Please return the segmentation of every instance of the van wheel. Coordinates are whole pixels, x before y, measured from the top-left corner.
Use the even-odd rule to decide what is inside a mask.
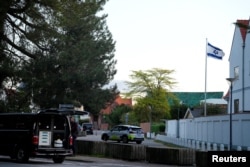
[[[124,143],[128,143],[128,137],[127,136],[123,136],[122,139],[123,144]]]
[[[22,162],[20,163],[27,162],[28,162],[29,158],[29,156],[27,150],[21,147],[17,149],[15,157],[17,161],[18,162]]]
[[[105,133],[102,137],[102,140],[107,141],[108,139],[108,137]]]
[[[65,158],[64,156],[57,156],[53,157],[53,162],[56,163],[63,163],[63,162]]]

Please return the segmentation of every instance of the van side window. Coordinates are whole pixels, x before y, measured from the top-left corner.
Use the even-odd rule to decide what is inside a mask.
[[[21,123],[16,123],[16,129],[25,129],[26,128],[24,122],[19,122]]]
[[[12,122],[12,121],[15,122],[10,118],[12,117],[7,116],[3,115],[5,116],[1,116],[0,120],[1,118],[1,123],[0,128],[3,129],[14,129],[15,127],[15,126]]]
[[[18,129],[29,129],[31,126],[32,128],[32,126],[34,122],[33,116],[31,115],[21,115],[16,118],[16,123],[15,128]]]

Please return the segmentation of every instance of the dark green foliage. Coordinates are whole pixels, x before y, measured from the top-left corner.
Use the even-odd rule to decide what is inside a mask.
[[[125,114],[130,114],[130,113],[132,109],[132,108],[126,105],[118,105],[120,106],[116,106],[112,111],[111,114],[107,115],[105,115],[105,120],[112,128],[114,125],[118,125],[122,123],[125,123],[124,116],[125,118]],[[128,116],[128,122],[130,118]]]
[[[188,107],[189,106],[187,106],[184,104],[177,104],[179,103],[172,105],[171,108],[170,112],[171,114],[171,119],[183,119]]]
[[[0,73],[1,71],[0,81],[2,88],[6,87],[6,83],[10,83],[11,87],[7,89],[15,88],[19,83],[23,84],[21,101],[26,105],[32,101],[40,108],[56,107],[60,104],[71,103],[77,105],[83,104],[86,110],[96,115],[108,103],[113,101],[118,93],[116,85],[103,90],[103,86],[109,83],[113,78],[116,73],[115,67],[116,63],[114,59],[115,44],[106,24],[106,15],[97,15],[102,9],[107,0],[102,0],[95,2],[86,2],[66,0],[60,1],[55,0],[29,1],[16,1],[13,0],[1,2],[0,30],[0,55]],[[16,18],[21,21],[13,23],[12,17]],[[6,100],[2,103],[11,103]],[[16,108],[23,108],[21,106]]]
[[[21,90],[10,90],[12,89],[4,91],[6,92],[6,101],[1,100],[0,103],[0,112],[16,112],[20,111],[21,108],[22,110],[22,112],[30,112],[29,103],[27,102],[28,100],[26,94],[26,93]]]
[[[164,123],[162,124],[160,124],[159,127],[159,131],[161,132],[165,132],[165,128],[166,128]]]
[[[133,81],[127,83],[129,91],[125,94],[130,97],[135,97],[136,102],[137,102],[134,106],[133,110],[139,122],[149,122],[151,118],[153,122],[154,121],[158,121],[161,119],[170,119],[170,107],[168,102],[166,96],[171,96],[171,92],[169,91],[176,83],[171,75],[175,70],[171,70],[156,68],[144,71],[138,70],[140,71],[134,71],[130,76]]]
[[[227,113],[226,108],[227,110],[226,106],[220,105],[207,105],[207,114],[208,116],[215,115],[222,115]],[[204,115],[204,112],[201,114]]]
[[[161,133],[165,132],[165,123],[161,122],[163,123],[153,123],[151,127],[151,131],[155,133]]]

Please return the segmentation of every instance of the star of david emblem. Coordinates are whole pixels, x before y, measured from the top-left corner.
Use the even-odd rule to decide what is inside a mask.
[[[219,51],[215,50],[212,52],[217,55],[219,53],[217,52]]]

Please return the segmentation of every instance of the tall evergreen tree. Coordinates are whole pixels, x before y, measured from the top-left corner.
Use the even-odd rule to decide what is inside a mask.
[[[56,2],[49,12],[40,8],[40,12],[45,11],[45,15],[48,20],[41,20],[36,22],[45,22],[46,24],[43,29],[39,27],[33,31],[33,38],[36,38],[35,33],[40,40],[35,41],[40,45],[45,47],[40,47],[35,43],[29,47],[32,55],[27,54],[28,59],[21,63],[23,66],[19,68],[23,70],[17,74],[21,78],[23,85],[22,90],[33,99],[33,102],[42,108],[53,107],[58,107],[58,104],[63,103],[83,104],[87,110],[94,113],[98,113],[101,108],[105,107],[105,104],[113,100],[118,92],[116,86],[106,89],[101,88],[112,80],[116,72],[115,67],[116,62],[114,58],[115,43],[112,38],[105,21],[107,15],[98,15],[97,13],[102,10],[103,5],[106,3],[106,0],[102,0],[95,2],[84,2],[78,1],[65,0]],[[35,1],[33,2],[44,4],[55,1]],[[29,10],[35,10],[36,5],[32,5]],[[40,29],[45,30],[50,30],[47,32],[39,31]],[[35,21],[30,21],[35,24]]]
[[[56,107],[61,103],[66,103],[83,104],[86,110],[96,114],[105,106],[105,104],[115,99],[115,97],[118,92],[116,86],[109,89],[104,90],[103,86],[109,83],[113,78],[116,72],[115,67],[114,52],[115,44],[109,31],[105,21],[107,15],[98,16],[97,13],[102,10],[102,7],[105,3],[105,1],[99,1],[95,3],[80,3],[76,1],[71,3],[61,5],[60,8],[61,12],[58,18],[61,29],[61,35],[54,44],[55,49],[47,56],[37,60],[33,63],[35,79],[29,81],[32,86],[34,102],[43,108],[52,106]]]
[[[49,20],[52,20],[53,12],[55,12],[56,6],[58,1],[47,0],[38,1],[40,0],[9,0],[7,1],[1,0],[0,4],[0,74],[1,72],[0,81],[0,88],[2,88],[3,84],[9,82],[18,80],[17,74],[20,69],[23,62],[28,60],[30,58],[35,59],[40,55],[36,55],[37,51],[47,51],[49,46],[45,44],[46,37],[51,37],[52,32],[54,35],[54,29],[51,25]]]
[[[6,1],[2,0],[0,2],[0,53],[0,96],[1,94],[0,108],[4,111],[9,111],[8,107],[18,109],[21,107],[28,106],[27,102],[29,102],[30,94],[16,90],[15,90],[20,82],[23,70],[23,64],[28,62],[32,59],[37,59],[44,55],[39,53],[49,52],[51,46],[46,42],[50,39],[53,39],[53,36],[57,36],[57,28],[53,27],[55,24],[51,24],[54,19],[55,13],[58,12],[57,5],[59,1],[45,0],[10,0]],[[13,98],[9,96],[8,92],[12,89],[16,91],[12,91],[14,94],[15,100],[9,100]]]

